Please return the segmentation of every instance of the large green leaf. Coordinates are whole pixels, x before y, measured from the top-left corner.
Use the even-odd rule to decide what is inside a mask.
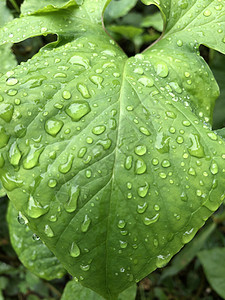
[[[204,250],[199,253],[198,256],[203,267],[207,278],[212,288],[224,299],[225,299],[225,248],[213,248],[215,249],[208,250]]]
[[[219,95],[218,87],[208,66],[199,55],[198,47],[201,42],[225,53],[225,44],[219,36],[216,20],[221,20],[220,29],[225,30],[224,6],[206,13],[205,1],[195,1],[194,18],[184,19],[183,15],[188,16],[184,5],[182,14],[176,15],[180,10],[175,3],[168,7],[168,1],[161,1],[161,7],[167,19],[165,32],[160,41],[143,53],[129,59],[104,31],[101,24],[101,15],[108,1],[98,1],[85,0],[81,6],[72,6],[67,9],[30,16],[26,16],[11,22],[0,33],[1,42],[15,42],[31,36],[50,33],[58,33],[59,41],[47,47],[32,59],[1,78],[0,83],[1,104],[0,111],[1,138],[0,175],[3,184],[15,206],[28,219],[30,228],[36,232],[72,275],[80,282],[108,299],[116,299],[119,293],[157,268],[164,266],[181,247],[192,239],[197,231],[224,200],[225,142],[211,130],[212,114],[215,100]],[[187,26],[171,27],[167,11],[179,22]],[[202,25],[201,35],[197,29],[197,21]],[[206,1],[215,6],[218,1]]]
[[[47,280],[51,280],[56,278],[60,278],[64,276],[66,272],[57,259],[46,246],[39,240],[32,238],[33,233],[31,231],[26,225],[26,222],[13,206],[10,202],[9,204],[7,218],[9,229],[11,243],[14,249],[24,266],[38,276]],[[17,220],[21,223],[20,225]]]

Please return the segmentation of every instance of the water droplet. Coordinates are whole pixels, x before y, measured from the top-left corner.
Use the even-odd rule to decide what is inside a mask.
[[[167,177],[166,173],[162,172],[159,173],[160,178],[164,179],[167,178]]]
[[[154,239],[153,244],[155,247],[158,247],[159,243],[157,239]]]
[[[87,178],[91,178],[92,174],[91,170],[86,170],[85,174]]]
[[[135,173],[139,175],[140,175],[146,172],[147,168],[147,167],[145,163],[142,159],[138,159],[136,162],[135,167]]]
[[[99,126],[94,127],[92,131],[93,134],[97,135],[101,135],[106,129],[107,128],[103,125],[99,125]]]
[[[141,75],[145,74],[144,73],[144,72],[143,68],[139,67],[134,69],[134,73]]]
[[[137,81],[140,83],[144,86],[147,87],[152,87],[154,84],[154,80],[151,78],[146,77],[142,77]]]
[[[180,47],[184,46],[183,45],[183,41],[181,40],[177,40],[177,45]]]
[[[159,134],[158,132],[155,143],[155,148],[161,153],[168,153],[169,151],[169,142],[170,138],[167,136],[163,134],[165,133],[161,132]]]
[[[140,132],[147,136],[150,136],[151,134],[148,129],[144,127],[140,127],[139,130]]]
[[[91,110],[91,109],[87,101],[80,100],[75,102],[74,102],[68,105],[66,109],[66,112],[69,117],[71,117],[72,120],[77,122],[83,117],[88,114]]]
[[[54,237],[54,233],[50,226],[49,225],[45,225],[44,231],[47,237]]]
[[[108,150],[111,146],[112,145],[112,141],[109,139],[105,139],[107,140],[100,140],[96,143],[101,145],[102,145],[102,146],[104,150]]]
[[[81,230],[83,233],[87,232],[91,223],[91,219],[87,216],[89,215],[85,215],[84,220],[81,226]]]
[[[81,270],[86,272],[87,271],[90,269],[90,265],[80,265]]]
[[[31,169],[38,165],[39,161],[39,158],[41,154],[44,149],[44,147],[35,148],[33,144],[32,146],[31,144],[30,149],[27,155],[27,156],[23,161],[23,167],[26,169]]]
[[[182,242],[185,244],[190,242],[193,238],[196,232],[194,229],[195,228],[193,228],[189,230],[184,233],[182,237]]]
[[[186,127],[188,127],[192,124],[188,121],[186,120],[181,123]]]
[[[93,139],[90,137],[88,137],[87,136],[86,141],[88,144],[92,144],[93,143]]]
[[[159,213],[158,213],[152,218],[145,217],[144,220],[144,224],[148,226],[152,224],[157,222],[159,218]]]
[[[132,166],[133,162],[133,157],[131,156],[127,156],[125,162],[125,168],[128,170],[130,170]]]
[[[33,198],[33,196],[30,196],[28,200],[28,202],[26,212],[29,217],[34,218],[38,218],[43,215],[47,213],[49,209],[49,206],[47,205],[43,207],[38,201]]]
[[[125,241],[121,241],[120,239],[119,243],[120,241],[120,248],[125,249],[127,247],[128,243]]]
[[[72,187],[71,187],[69,200],[64,204],[64,207],[67,212],[70,213],[74,212],[77,208],[77,204],[80,193],[80,189],[79,186],[74,186]]]
[[[161,255],[158,255],[156,261],[156,267],[159,268],[163,268],[169,261],[171,257],[171,254],[169,254],[165,256]]]
[[[12,78],[8,78],[6,82],[7,85],[9,86],[13,86],[17,84],[18,83],[18,79],[11,77]]]
[[[22,155],[21,154],[21,153],[18,147],[16,142],[14,142],[10,148],[9,153],[9,157],[10,163],[14,166],[18,166]]]
[[[183,137],[179,136],[178,136],[176,140],[178,144],[182,144],[184,141]]]
[[[147,183],[145,183],[145,185],[138,188],[138,195],[143,198],[146,197],[147,194],[149,189],[149,184]]]
[[[146,146],[144,145],[140,145],[134,148],[136,149],[134,150],[137,155],[142,156],[145,154],[146,154],[147,150]]]
[[[40,237],[35,234],[33,234],[32,237],[34,241],[39,241],[40,239]]]
[[[87,148],[86,147],[82,147],[79,151],[78,153],[78,157],[81,158],[83,158],[87,151]]]
[[[96,85],[97,85],[98,88],[101,88],[102,87],[102,83],[104,79],[103,78],[103,77],[96,75],[94,75],[90,77],[91,82],[92,82]]]
[[[173,90],[174,91],[178,93],[179,94],[183,93],[182,92],[182,89],[177,82],[170,82],[169,84]]]
[[[163,62],[159,62],[155,64],[154,67],[157,75],[163,78],[167,77],[169,73],[169,70],[167,65]]]
[[[218,174],[219,170],[218,164],[214,161],[212,161],[210,168],[211,173],[214,175]]]
[[[50,179],[48,182],[48,186],[51,188],[53,188],[57,185],[57,181],[54,179]]]
[[[162,163],[162,167],[167,168],[171,166],[170,162],[167,160],[163,160]]]
[[[180,196],[181,200],[185,202],[189,199],[188,198],[185,192],[182,192]]]
[[[71,170],[74,158],[74,155],[72,154],[71,153],[68,157],[67,162],[63,164],[59,165],[59,166],[58,170],[62,173],[65,174],[69,172]]]
[[[75,258],[80,256],[80,250],[78,246],[74,241],[71,246],[70,253],[71,257],[74,257]]]
[[[211,140],[215,141],[218,140],[218,136],[213,132],[207,134]]]
[[[58,72],[60,73],[56,73],[54,76],[54,78],[65,78],[68,76],[64,73]]]
[[[205,17],[208,17],[213,13],[209,10],[205,10],[203,14]]]
[[[10,96],[14,96],[19,92],[15,89],[9,89],[7,92],[8,95]]]
[[[0,105],[0,118],[6,122],[10,122],[11,121],[14,110],[14,106],[10,104],[4,103]]]
[[[201,158],[205,156],[204,149],[200,141],[200,138],[198,134],[190,134],[189,138],[190,136],[191,145],[188,149],[188,150],[190,154],[191,155],[195,157]]]
[[[17,217],[17,219],[19,223],[19,224],[24,225],[28,223],[28,221],[26,217],[19,211],[19,213]]]
[[[118,224],[118,228],[123,229],[125,227],[126,223],[124,220],[119,220]]]
[[[196,173],[194,169],[195,168],[190,167],[188,171],[188,175],[189,174],[193,176],[197,175],[196,174]]]
[[[45,124],[45,129],[48,134],[54,136],[54,137],[59,133],[62,128],[64,124],[61,120],[57,120],[56,118],[50,118],[52,119],[48,119]]]
[[[91,95],[89,93],[87,86],[85,84],[79,83],[77,86],[78,91],[80,92],[83,97],[87,99],[91,97]]]
[[[20,105],[21,101],[20,99],[15,99],[14,102],[16,105]]]
[[[155,158],[153,160],[152,158],[152,163],[155,167],[156,166],[159,164],[159,160]]]
[[[72,56],[69,61],[72,64],[76,64],[82,66],[86,69],[88,69],[90,66],[89,60],[86,58],[81,56],[75,55],[76,56]]]
[[[175,113],[171,111],[167,111],[166,114],[166,116],[172,119],[176,119],[176,117],[177,117]]]
[[[148,205],[146,202],[142,205],[138,205],[137,210],[138,213],[141,214],[143,214],[147,209]]]

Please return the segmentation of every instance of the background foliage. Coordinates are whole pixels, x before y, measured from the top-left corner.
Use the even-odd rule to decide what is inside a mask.
[[[1,189],[0,192],[0,299],[64,299],[89,299],[102,299],[98,295],[72,281],[70,277],[51,253],[26,227],[25,222],[10,205],[8,209],[8,200]],[[207,223],[205,227],[199,232],[193,241],[182,249],[163,270],[159,269],[141,281],[138,285],[130,288],[121,295],[120,300],[134,299],[136,294],[136,300],[158,299],[162,300],[167,299],[225,299],[225,208],[223,205]],[[105,13],[105,25],[108,31],[124,50],[130,56],[143,50],[158,38],[163,28],[161,16],[154,6],[146,7],[136,0],[114,0]],[[12,53],[9,46],[1,46],[0,53],[3,62],[0,67],[0,76],[19,63],[26,61],[34,55],[44,45],[55,40],[54,34],[49,36],[32,38],[12,46]],[[203,47],[201,53],[213,71],[221,90],[221,95],[218,99],[214,113],[214,129],[225,127],[225,57],[221,54]],[[5,1],[0,0],[0,26],[14,17],[18,16],[21,2],[13,0],[7,2],[8,9],[4,8]],[[19,242],[21,235],[26,244],[21,246]],[[29,249],[32,256],[21,250],[25,248]],[[14,226],[22,228],[15,234]],[[18,223],[10,222],[18,218]],[[43,254],[39,260],[39,253]]]

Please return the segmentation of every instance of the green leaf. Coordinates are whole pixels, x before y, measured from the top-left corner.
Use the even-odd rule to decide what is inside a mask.
[[[116,19],[124,16],[136,5],[137,1],[138,0],[112,0],[106,9],[105,14],[105,18]]]
[[[0,46],[0,55],[1,59],[0,72],[0,77],[9,70],[16,66],[17,64],[14,56],[11,51],[11,46],[10,44],[8,45]],[[12,20],[13,18],[10,12],[7,8],[5,2],[6,1],[0,1],[0,27],[1,27],[6,23]]]
[[[63,277],[66,272],[57,259],[41,241],[35,240],[32,237],[33,234],[30,230],[25,224],[26,221],[24,219],[17,211],[10,202],[8,209],[7,218],[9,229],[11,243],[13,247],[19,258],[25,267],[31,271],[36,275],[47,280],[50,280]],[[17,219],[18,219],[21,224],[18,223]]]
[[[69,282],[68,282],[64,290],[61,300],[79,299],[84,299],[97,300],[101,300],[105,299],[101,297],[90,289],[84,287],[78,283],[77,284],[74,280]]]
[[[153,4],[157,5],[161,10],[165,24],[164,37],[170,38],[168,37],[176,36],[177,40],[182,39],[193,41],[197,40],[199,44],[203,44],[220,52],[225,53],[225,38],[223,32],[224,24],[223,26],[224,18],[224,5],[217,0],[182,0],[177,2],[176,0],[142,0],[143,3],[148,5]],[[214,33],[212,36],[212,29]]]
[[[215,132],[222,138],[225,139],[225,128],[221,128],[223,129],[219,129]]]
[[[60,10],[70,8],[68,7],[82,4],[83,0],[78,1],[72,0],[66,1],[65,3],[65,0],[47,0],[49,1],[43,0],[38,0],[40,1],[32,0],[25,0],[22,5],[21,8],[21,13],[23,16],[28,15],[32,15],[36,14],[47,13]]]
[[[1,181],[0,183],[0,197],[2,197],[6,195],[6,193],[3,187],[2,186]]]
[[[210,236],[214,230],[215,230],[216,226],[215,224],[211,224],[206,227],[202,232],[200,232],[197,237],[182,249],[180,253],[178,253],[172,261],[171,266],[167,267],[163,272],[160,278],[161,281],[165,278],[169,276],[173,276],[177,274],[187,266],[194,258],[204,245],[206,241]]]
[[[162,17],[160,12],[157,12],[152,15],[144,17],[141,23],[141,27],[152,27],[158,31],[161,32],[163,31],[163,22]]]
[[[204,250],[199,253],[198,252],[198,257],[204,269],[204,271],[208,281],[210,284],[213,290],[215,290],[224,300],[225,298],[225,271],[224,273],[225,267],[225,248],[214,248],[210,250]]]
[[[64,290],[61,300],[79,299],[98,300],[102,300],[105,299],[101,297],[96,293],[89,289],[84,287],[78,283],[73,280],[73,281],[68,282]],[[134,300],[136,295],[136,285],[133,285],[120,294],[118,300],[128,300],[126,299]]]
[[[213,107],[219,91],[211,71],[198,52],[198,45],[205,41],[215,48],[225,51],[222,38],[213,43],[212,38],[217,36],[217,27],[202,28],[202,35],[192,26],[193,20],[189,17],[187,27],[165,29],[166,34],[155,44],[144,52],[128,59],[122,51],[105,32],[101,24],[101,16],[108,1],[85,1],[79,8],[71,6],[67,9],[39,15],[23,17],[8,24],[0,33],[2,41],[15,41],[43,33],[57,33],[59,37],[58,43],[51,44],[25,64],[19,66],[0,79],[0,129],[0,167],[0,177],[9,197],[16,207],[28,220],[29,227],[38,235],[72,275],[85,286],[92,289],[108,299],[117,299],[118,294],[157,268],[163,267],[183,246],[191,240],[199,229],[224,200],[225,141],[211,130]],[[225,32],[224,11],[224,7],[220,10],[213,10],[211,25],[217,17],[221,20],[221,27]],[[161,10],[168,14],[165,8],[167,1],[161,1]],[[205,22],[204,8],[197,18]],[[177,6],[172,4],[170,13],[176,15]],[[177,23],[185,21],[178,18]],[[198,5],[203,3],[195,0]]]
[[[112,25],[107,27],[107,29],[111,32],[119,34],[131,40],[132,40],[136,37],[142,34],[144,30],[143,29],[132,26],[126,25]]]

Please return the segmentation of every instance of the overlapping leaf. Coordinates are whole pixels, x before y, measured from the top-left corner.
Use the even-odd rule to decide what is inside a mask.
[[[224,141],[215,133],[211,131],[212,111],[219,92],[218,87],[209,68],[198,52],[198,43],[203,43],[225,53],[225,45],[219,29],[224,30],[224,5],[219,9],[215,9],[217,1],[211,1],[207,9],[204,1],[182,1],[183,5],[178,7],[170,1],[162,1],[160,6],[166,18],[166,32],[159,42],[143,53],[128,59],[125,55],[103,30],[100,24],[101,16],[107,1],[86,1],[79,8],[75,6],[61,11],[24,17],[9,24],[0,32],[1,41],[15,41],[43,33],[58,33],[59,43],[52,45],[25,64],[20,66],[1,78],[0,87],[1,103],[0,112],[0,139],[1,143],[0,172],[1,180],[15,206],[27,217],[30,226],[56,255],[69,272],[83,284],[109,299],[116,299],[119,293],[157,268],[164,266],[184,244],[191,240],[197,231],[224,200],[224,182],[225,154]],[[185,19],[188,14],[187,9],[193,9],[194,18]],[[197,29],[201,25],[201,34]],[[20,32],[14,30],[19,26]]]
[[[9,203],[7,218],[9,227],[10,239],[13,247],[24,266],[38,276],[47,280],[52,280],[57,278],[61,278],[66,272],[65,270],[57,259],[51,252],[40,240],[32,238],[33,233],[30,230],[26,225],[26,222],[21,215],[18,215],[18,213],[11,203]],[[20,224],[15,221],[19,219]]]

